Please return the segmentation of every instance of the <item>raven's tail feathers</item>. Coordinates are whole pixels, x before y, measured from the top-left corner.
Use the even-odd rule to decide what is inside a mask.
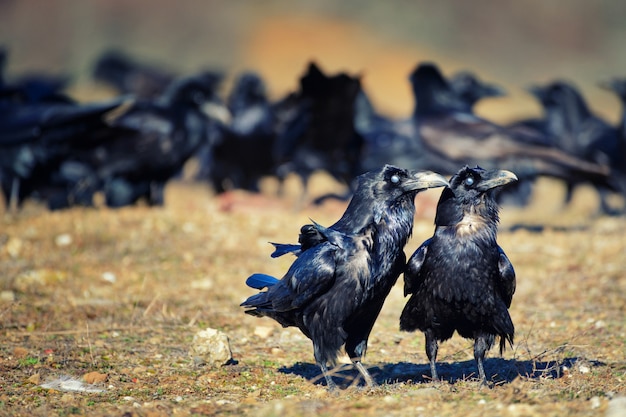
[[[249,287],[254,288],[260,290],[264,288],[273,286],[280,281],[276,278],[265,274],[256,273],[258,274],[254,274],[247,278],[246,283]]]
[[[269,242],[275,247],[274,251],[271,255],[272,258],[276,258],[288,253],[292,253],[297,256],[300,255],[301,245],[297,244],[285,244]]]
[[[511,334],[500,334],[499,349],[500,354],[501,356],[506,348],[506,347],[507,340],[511,348],[513,348],[514,340],[514,336],[511,332]]]

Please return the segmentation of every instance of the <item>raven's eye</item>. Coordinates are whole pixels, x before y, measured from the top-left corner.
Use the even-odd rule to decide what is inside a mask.
[[[399,176],[394,174],[390,178],[391,183],[396,184],[397,184],[401,181],[400,180]]]
[[[474,183],[474,178],[472,177],[467,177],[465,180],[465,184],[468,186],[472,186]]]

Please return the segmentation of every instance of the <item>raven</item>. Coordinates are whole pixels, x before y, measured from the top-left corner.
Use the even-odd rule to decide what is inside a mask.
[[[623,171],[624,159],[623,147],[620,143],[619,130],[593,113],[579,90],[573,83],[558,80],[543,86],[532,86],[529,91],[541,102],[545,116],[543,122],[545,131],[553,141],[553,146],[583,160],[609,166],[611,170],[608,183],[594,184],[600,195],[600,214],[621,214],[609,206],[608,197],[611,191],[624,192],[625,188]],[[570,203],[574,188],[583,181],[575,178],[566,178],[565,182],[567,187],[566,203]]]
[[[361,88],[360,78],[343,72],[333,75],[326,75],[314,62],[310,62],[306,73],[300,78],[298,91],[291,94],[273,105],[277,121],[277,135],[273,149],[274,156],[277,166],[277,173],[281,182],[289,173],[296,173],[300,178],[303,185],[302,201],[307,197],[309,179],[315,171],[325,171],[342,183],[350,187],[356,176],[364,172],[361,168],[360,158],[363,148],[363,139],[356,131],[354,123],[355,112],[354,105]],[[316,199],[316,203],[322,202],[327,195]]]
[[[296,326],[313,342],[315,360],[323,374],[329,389],[337,388],[328,372],[328,365],[333,366],[341,347],[345,344],[345,350],[369,386],[376,385],[361,361],[366,351],[368,337],[385,299],[404,268],[406,258],[403,249],[412,231],[415,208],[414,197],[424,189],[448,185],[441,175],[430,172],[414,172],[388,165],[381,169],[357,176],[357,188],[343,216],[328,229],[314,223],[318,234],[324,238],[301,252],[281,280],[261,274],[252,275],[246,282],[248,286],[258,289],[270,288],[250,297],[241,304],[249,315],[271,317],[285,327]]]
[[[212,148],[212,159],[207,169],[207,176],[212,184],[215,191],[221,193],[227,190],[227,183],[232,188],[243,189],[254,192],[260,192],[259,182],[262,177],[274,174],[275,166],[272,151],[275,139],[275,127],[274,114],[267,95],[265,83],[259,74],[248,71],[240,75],[236,81],[227,101],[227,105],[231,118],[230,122],[220,126],[221,130],[220,138]]]
[[[425,335],[426,352],[430,362],[432,380],[438,379],[435,363],[439,341],[448,340],[456,330],[462,337],[474,339],[474,353],[481,381],[486,383],[483,361],[486,352],[492,347],[496,336],[500,336],[500,352],[504,350],[506,342],[513,343],[514,326],[508,311],[516,285],[514,269],[506,255],[496,242],[498,215],[498,206],[493,195],[493,189],[518,180],[512,172],[504,170],[485,170],[479,167],[471,168],[465,166],[451,178],[449,188],[444,189],[437,206],[434,235],[420,246],[409,259],[404,276],[404,292],[411,295],[400,316],[400,329],[406,331],[421,330]]]
[[[95,136],[108,129],[104,116],[124,103],[124,97],[109,102],[84,104],[54,102],[14,103],[5,102],[0,113],[0,181],[5,200],[12,209],[17,209],[25,199],[38,193],[47,200],[51,209],[66,207],[75,198],[77,189],[66,184],[63,166],[82,147],[91,145]]]
[[[203,72],[198,74],[178,79],[172,83],[158,100],[140,100],[136,102],[122,114],[110,122],[109,128],[99,144],[81,153],[76,159],[92,168],[99,181],[103,184],[106,203],[108,207],[119,207],[132,204],[142,197],[146,197],[150,205],[159,206],[164,204],[164,187],[169,180],[179,173],[186,161],[204,144],[208,142],[208,117],[202,110],[202,106],[216,96],[221,77],[211,72]]]

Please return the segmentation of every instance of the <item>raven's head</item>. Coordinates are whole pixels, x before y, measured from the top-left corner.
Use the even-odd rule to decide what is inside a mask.
[[[457,197],[465,195],[472,196],[476,196],[484,194],[493,189],[503,186],[512,182],[517,181],[517,176],[512,172],[505,170],[485,170],[479,167],[472,168],[465,166],[450,179],[450,187]]]
[[[232,89],[228,99],[228,107],[234,112],[246,110],[251,106],[267,102],[267,94],[265,84],[262,78],[256,73],[248,71],[240,75]]]
[[[419,192],[427,189],[445,186],[449,185],[448,181],[441,175],[430,171],[413,171],[386,164],[380,171],[374,172],[369,176],[365,176],[369,180],[360,182],[365,186],[369,186],[374,197],[391,201],[406,195],[412,198]]]
[[[452,225],[468,220],[468,216],[472,216],[476,221],[491,221],[495,224],[498,220],[498,207],[493,194],[494,190],[517,180],[517,176],[512,172],[505,170],[485,170],[479,167],[472,168],[465,166],[450,179],[450,187],[444,190],[438,204],[435,225]]]
[[[432,63],[421,63],[417,67],[410,75],[409,79],[411,83],[415,100],[414,115],[433,113],[455,111],[467,111],[471,110],[470,105],[460,98],[460,97],[451,87],[449,83],[442,74],[436,64]]]
[[[528,88],[529,93],[533,94],[546,110],[555,109],[559,109],[567,114],[570,114],[575,117],[587,116],[590,113],[588,107],[581,93],[575,85],[566,81],[556,81],[544,86],[532,86]]]
[[[417,193],[429,188],[448,186],[448,181],[441,175],[428,171],[416,172],[386,164],[382,169],[363,174],[358,177],[358,184],[353,196],[342,218],[335,225],[343,231],[356,232],[372,222],[377,223],[384,217],[393,218],[408,217],[404,220],[412,225],[414,212],[414,199]]]
[[[505,96],[506,92],[504,89],[496,85],[484,82],[477,78],[473,73],[466,71],[462,71],[455,74],[449,81],[451,88],[463,99],[468,103],[472,105],[484,98]]]

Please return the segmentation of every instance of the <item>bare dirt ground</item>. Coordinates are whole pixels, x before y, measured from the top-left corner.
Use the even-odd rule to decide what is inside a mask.
[[[516,268],[518,284],[511,311],[516,327],[516,344],[500,358],[493,348],[486,363],[487,374],[494,375],[495,388],[481,388],[476,380],[471,342],[457,336],[440,346],[439,364],[444,383],[430,383],[422,335],[399,332],[398,318],[405,301],[400,281],[390,295],[372,333],[366,363],[380,386],[372,390],[362,387],[356,373],[346,366],[339,370],[345,389],[335,396],[314,380],[318,375],[309,341],[296,329],[283,329],[271,320],[246,316],[238,304],[253,292],[244,285],[245,278],[256,271],[281,276],[294,258],[270,259],[271,241],[295,243],[300,226],[311,218],[324,225],[336,221],[346,204],[331,201],[320,207],[297,206],[297,191],[276,199],[270,180],[261,196],[235,192],[218,198],[202,185],[174,183],[167,187],[166,208],[131,207],[118,210],[78,208],[52,213],[33,203],[17,215],[3,214],[0,230],[0,329],[0,415],[179,416],[220,415],[291,416],[303,415],[524,416],[605,415],[626,392],[626,218],[593,217],[596,201],[593,190],[580,189],[571,207],[561,208],[561,185],[548,181],[539,182],[533,206],[526,210],[503,207],[499,241]],[[234,363],[219,367],[196,365],[188,353],[194,334],[210,326],[229,336]],[[418,196],[414,235],[405,250],[409,254],[432,233],[434,209],[440,190],[431,190]],[[62,377],[72,377],[101,392],[75,392],[44,388],[40,385]],[[313,194],[330,184],[324,176],[314,178]]]

